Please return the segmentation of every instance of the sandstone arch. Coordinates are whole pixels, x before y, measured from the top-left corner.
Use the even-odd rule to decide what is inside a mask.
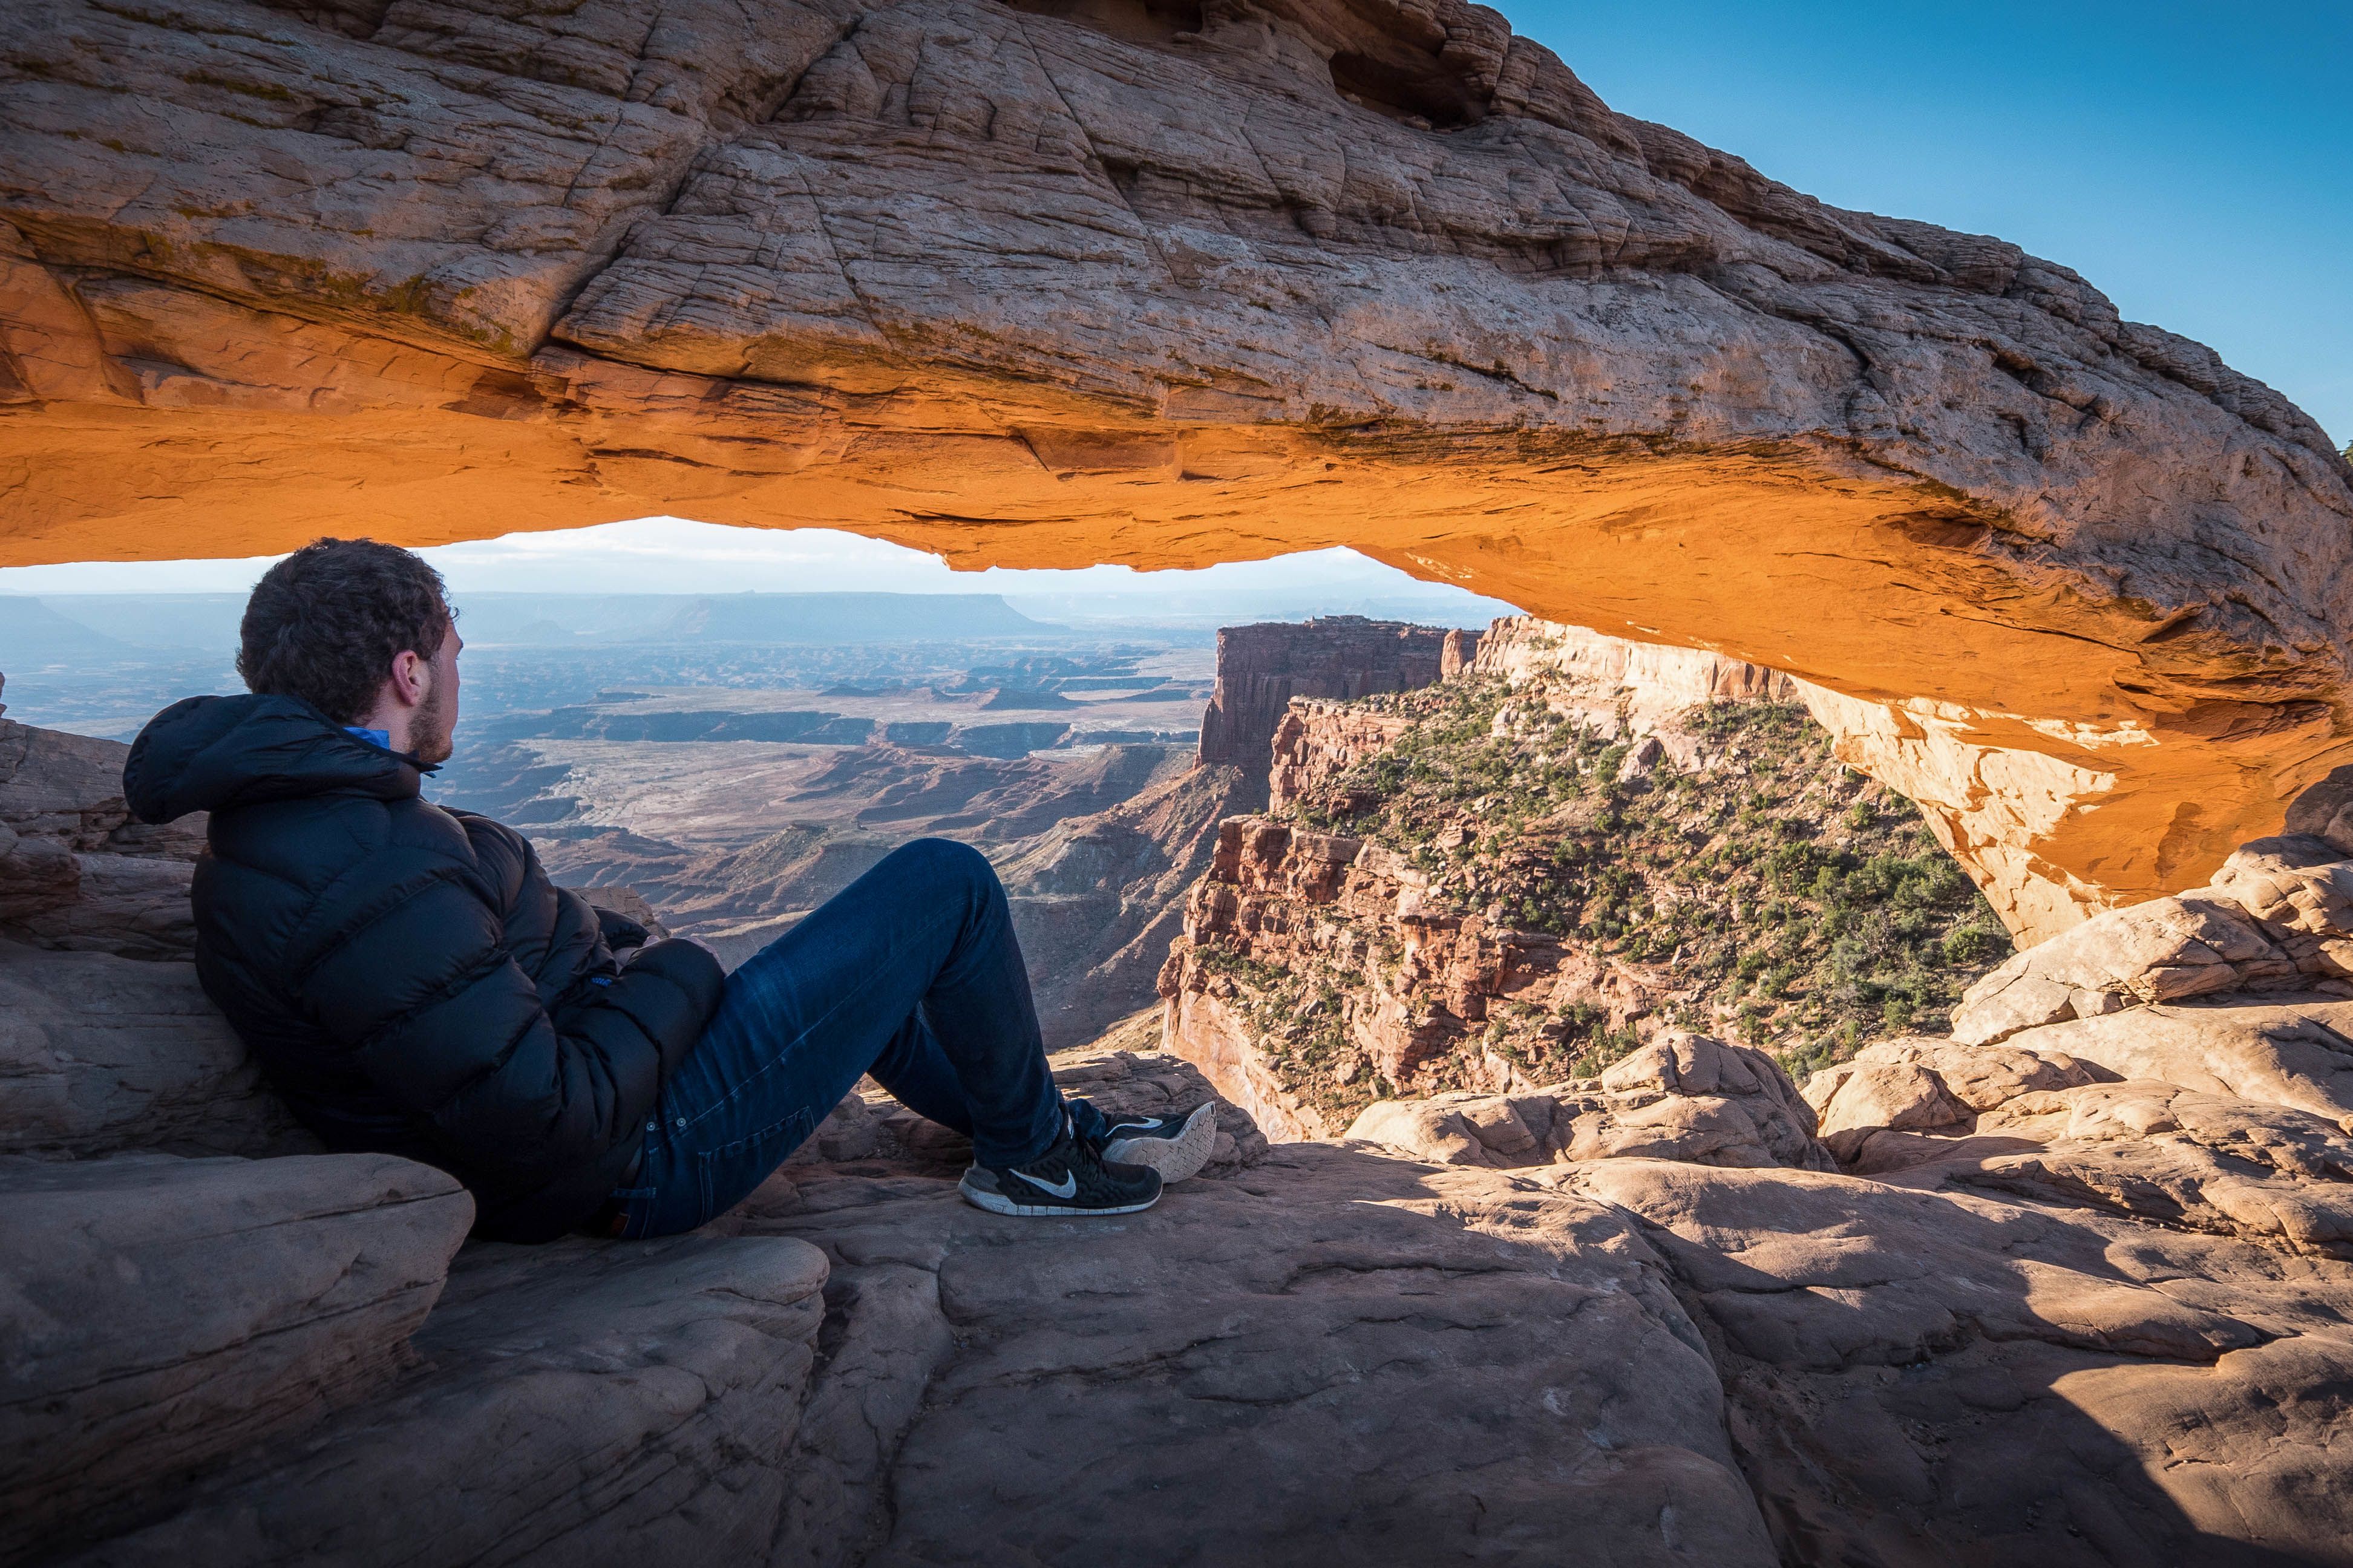
[[[2195,883],[2353,746],[2346,705],[2353,472],[2306,416],[2197,343],[2127,321],[2075,274],[1998,240],[1827,207],[1672,131],[1612,113],[1550,53],[1462,0],[5,0],[0,109],[0,562],[268,552],[331,528],[427,542],[672,510],[722,522],[847,526],[985,564],[1190,564],[1337,543],[1605,631],[1732,652],[1814,682],[1855,759],[1917,795],[2023,935],[2045,936],[2096,906]]]

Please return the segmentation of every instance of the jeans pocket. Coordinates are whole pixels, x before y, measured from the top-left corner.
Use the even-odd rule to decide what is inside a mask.
[[[794,1150],[813,1133],[818,1119],[814,1111],[804,1107],[742,1140],[698,1152],[696,1161],[702,1220],[705,1224],[736,1205],[766,1179]]]
[[[660,1190],[655,1185],[615,1189],[610,1194],[609,1201],[619,1205],[624,1224],[618,1234],[619,1239],[638,1239],[646,1236]]]

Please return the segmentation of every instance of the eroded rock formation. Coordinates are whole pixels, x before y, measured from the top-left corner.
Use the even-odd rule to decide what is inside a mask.
[[[1001,5],[993,0],[618,0],[540,12],[470,0],[198,1],[158,10],[82,0],[25,0],[0,63],[0,560],[261,553],[329,530],[423,542],[670,511],[734,523],[831,523],[944,551],[965,564],[1187,564],[1339,543],[1577,624],[1729,652],[1841,692],[1895,788],[1969,802],[2007,882],[2045,889],[2013,917],[2032,936],[2092,909],[2194,885],[2343,755],[2353,470],[2305,415],[2196,343],[2129,321],[2079,276],[1999,240],[1825,206],[1670,130],[1611,112],[1560,60],[1477,5]]]

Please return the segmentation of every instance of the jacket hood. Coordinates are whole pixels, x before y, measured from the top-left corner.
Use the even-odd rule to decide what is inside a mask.
[[[243,694],[188,698],[163,710],[142,730],[126,761],[123,778],[126,802],[142,822],[164,823],[185,815],[333,792],[349,792],[393,800],[418,795],[420,769],[412,760],[352,735],[308,704],[286,696]]]

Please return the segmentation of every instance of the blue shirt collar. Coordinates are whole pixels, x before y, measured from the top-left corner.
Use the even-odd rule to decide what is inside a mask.
[[[370,742],[381,749],[390,751],[389,733],[385,730],[354,726],[344,726],[345,732],[360,739]]]

